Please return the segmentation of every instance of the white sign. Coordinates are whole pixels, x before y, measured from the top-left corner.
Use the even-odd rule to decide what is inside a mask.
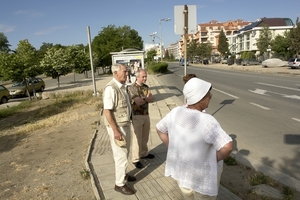
[[[179,5],[181,6],[174,6],[174,30],[175,34],[183,35],[184,33],[184,5]],[[197,11],[196,5],[187,5],[188,9],[188,29],[187,33],[190,34],[196,34],[197,30],[197,16],[196,9]]]

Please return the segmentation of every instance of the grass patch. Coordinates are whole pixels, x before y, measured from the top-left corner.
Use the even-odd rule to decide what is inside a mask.
[[[12,107],[3,109],[0,110],[0,124],[2,128],[3,132],[8,131],[13,132],[19,135],[25,134],[33,131],[72,121],[77,120],[81,120],[89,116],[95,116],[98,112],[90,113],[70,113],[71,111],[84,105],[90,105],[95,106],[95,111],[100,111],[99,107],[103,106],[102,99],[102,93],[101,91],[97,97],[93,96],[93,90],[86,90],[84,91],[71,91],[56,93],[50,93],[50,98],[45,100],[38,100],[26,101],[22,102],[17,106]]]
[[[80,172],[81,177],[85,180],[89,180],[90,178],[90,172],[87,170],[85,169],[81,171]]]
[[[238,164],[237,163],[236,159],[230,156],[224,160],[224,163],[229,166],[233,166]]]
[[[261,184],[267,184],[268,182],[268,177],[261,173],[257,173],[259,174],[255,174],[249,177],[249,181],[252,186],[260,185]]]

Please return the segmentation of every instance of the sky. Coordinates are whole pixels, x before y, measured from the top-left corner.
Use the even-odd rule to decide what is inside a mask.
[[[180,40],[180,34],[175,34],[174,29],[174,7],[187,5],[196,7],[196,11],[195,20],[197,24],[210,22],[212,20],[223,22],[240,19],[247,22],[252,22],[259,18],[265,17],[270,18],[274,17],[285,18],[289,18],[295,23],[298,16],[300,18],[300,0],[184,0],[118,0],[13,0],[0,0],[0,30],[7,38],[12,49],[16,49],[19,41],[26,39],[38,50],[43,43],[59,44],[68,46],[79,44],[88,45],[88,36],[87,27],[89,27],[91,40],[98,35],[101,30],[109,25],[114,25],[117,27],[128,26],[132,29],[136,30],[144,42],[144,46],[147,44],[153,44],[150,34],[157,32],[155,39],[155,43],[159,43],[161,37],[163,45],[166,47]],[[159,21],[166,18],[170,18],[170,21]]]

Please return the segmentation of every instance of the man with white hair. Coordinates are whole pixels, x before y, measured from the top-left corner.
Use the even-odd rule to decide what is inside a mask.
[[[104,123],[108,132],[113,153],[113,157],[115,162],[115,185],[114,189],[119,192],[126,195],[130,195],[134,194],[134,191],[126,185],[126,181],[136,181],[136,178],[127,174],[126,173],[129,151],[130,153],[130,137],[131,139],[130,130],[130,121],[131,111],[130,98],[128,94],[127,89],[125,84],[128,73],[126,66],[119,64],[113,64],[112,67],[113,78],[106,86],[104,90],[103,101],[104,107],[103,105]]]
[[[179,106],[171,110],[163,119],[159,121],[156,127],[157,132],[160,138],[168,148],[166,163],[165,176],[170,176],[176,180],[180,188],[185,199],[193,200],[198,199],[215,200],[218,193],[218,162],[228,157],[233,148],[232,140],[227,133],[223,130],[218,122],[214,117],[202,111],[208,107],[212,95],[210,91],[212,87],[210,83],[198,78],[192,78],[184,85],[183,92],[187,102],[187,106]]]

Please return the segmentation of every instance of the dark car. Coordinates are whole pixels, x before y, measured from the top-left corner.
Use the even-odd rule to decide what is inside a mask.
[[[243,66],[250,65],[259,65],[262,63],[260,61],[253,59],[246,59],[241,62],[241,63]]]
[[[28,79],[27,78],[28,84],[28,89],[30,94],[34,93],[33,92],[33,87],[34,87],[36,92],[41,91],[39,92],[43,92],[45,88],[45,82],[40,78],[33,77]],[[22,96],[26,96],[26,82],[24,81],[20,82],[14,82],[11,88],[9,88],[10,94],[13,97]]]
[[[10,94],[9,91],[5,86],[1,85],[0,86],[0,104],[7,103],[10,98]]]
[[[179,61],[179,65],[182,66],[184,66],[185,64],[184,59],[180,59]],[[189,60],[187,60],[186,64],[188,67],[189,65]]]

